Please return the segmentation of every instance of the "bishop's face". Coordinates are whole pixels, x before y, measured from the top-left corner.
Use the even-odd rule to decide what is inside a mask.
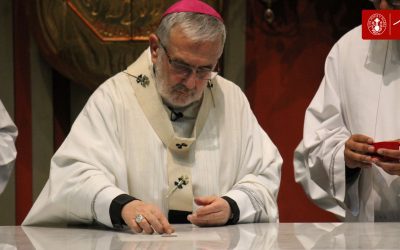
[[[152,59],[156,69],[156,85],[159,93],[165,102],[174,107],[185,107],[196,101],[201,99],[208,80],[216,75],[213,71],[218,61],[220,54],[220,41],[194,42],[183,33],[179,27],[175,27],[171,30],[169,43],[165,44],[157,38],[157,49],[155,52],[152,47]]]

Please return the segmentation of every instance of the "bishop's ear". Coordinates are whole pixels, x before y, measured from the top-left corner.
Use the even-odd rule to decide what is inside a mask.
[[[159,41],[158,37],[154,34],[151,34],[149,37],[149,44],[151,52],[151,56],[153,64],[155,64],[157,60],[158,55],[159,55],[158,51],[159,45]]]

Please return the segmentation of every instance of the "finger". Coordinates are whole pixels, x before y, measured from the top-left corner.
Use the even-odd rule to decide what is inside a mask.
[[[370,164],[372,161],[372,157],[367,155],[361,154],[357,152],[355,152],[351,150],[346,149],[344,152],[346,158],[351,159],[349,160],[355,161],[361,163],[365,163],[357,167],[361,167],[365,164]]]
[[[129,228],[135,233],[140,233],[144,230],[135,222],[135,219],[132,219],[125,221]]]
[[[384,171],[390,175],[396,176],[400,176],[400,170],[396,170],[384,169]]]
[[[187,219],[194,225],[199,226],[205,226],[209,225],[209,222],[206,220],[200,220],[193,215],[188,215]]]
[[[380,161],[375,164],[380,167],[386,172],[391,175],[400,175],[400,163],[388,162],[384,162]]]
[[[217,209],[219,210],[213,210],[212,212],[208,213],[198,213],[197,211],[191,215],[194,217],[194,218],[204,220],[213,220],[218,219],[218,216],[223,214],[224,211],[221,209]]]
[[[215,222],[219,220],[223,217],[223,213],[222,211],[218,211],[213,213],[212,213],[202,216],[196,215],[196,218],[201,221]]]
[[[218,202],[214,202],[214,203],[198,208],[195,212],[198,216],[203,216],[214,213],[218,212],[223,210],[223,206],[222,205],[217,203]]]
[[[195,215],[191,214],[193,215],[189,215],[187,219],[193,224],[197,226],[205,226],[210,224],[210,223],[207,219],[203,218],[199,218]]]
[[[366,143],[358,142],[352,140],[348,140],[345,144],[345,147],[353,151],[367,153],[373,153],[375,150],[376,149],[372,146]]]
[[[196,204],[202,206],[207,205],[213,202],[217,197],[215,196],[198,196],[200,197],[195,197],[195,199],[194,200]]]
[[[175,230],[168,221],[164,215],[160,212],[157,216],[165,233],[169,234],[173,234],[171,233],[175,232]]]
[[[154,231],[152,227],[150,225],[146,217],[139,223],[137,223],[143,230],[146,234],[152,234]]]
[[[149,224],[152,228],[155,231],[160,234],[164,233],[164,230],[159,220],[155,215],[151,213],[147,213],[146,216],[145,216]]]
[[[371,144],[373,143],[373,139],[367,136],[360,134],[355,134],[351,136],[352,140],[356,142],[363,143]]]
[[[198,216],[197,214],[193,214],[188,216],[188,220],[193,224],[197,225],[198,226],[215,225],[219,225],[224,224],[224,215],[222,211],[221,211],[219,212],[218,212],[210,214],[203,216]]]
[[[400,150],[383,149],[380,149],[376,152],[379,154],[383,156],[384,156],[396,159],[400,159]]]

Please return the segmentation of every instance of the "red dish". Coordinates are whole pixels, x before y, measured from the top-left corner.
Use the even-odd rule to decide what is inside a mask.
[[[375,148],[375,151],[382,148],[382,149],[386,149],[399,150],[400,146],[400,142],[394,141],[385,141],[381,142],[377,142],[372,144]]]
[[[375,147],[375,153],[371,154],[371,156],[379,158],[382,161],[394,162],[398,162],[398,159],[393,158],[385,156],[380,155],[376,153],[377,150],[380,149],[387,149],[396,150],[400,150],[400,142],[396,141],[383,141],[381,142],[376,142],[372,144]]]

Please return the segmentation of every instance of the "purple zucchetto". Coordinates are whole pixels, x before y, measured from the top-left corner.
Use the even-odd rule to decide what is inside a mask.
[[[168,8],[162,16],[161,19],[168,15],[172,13],[185,12],[197,13],[204,14],[215,17],[216,18],[222,22],[223,22],[223,20],[221,16],[217,11],[207,4],[199,0],[182,0],[177,2]]]

